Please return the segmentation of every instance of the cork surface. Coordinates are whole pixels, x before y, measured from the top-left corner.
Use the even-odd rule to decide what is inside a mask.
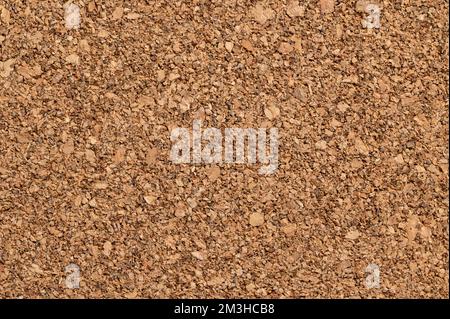
[[[448,298],[448,20],[448,2],[435,0],[362,2],[333,0],[286,1],[208,0],[176,1],[0,1],[0,298],[179,298],[183,297],[314,298]],[[189,127],[200,118],[204,127],[238,127],[279,128],[279,168],[273,175],[258,175],[258,164],[175,164],[168,159],[171,148],[170,131],[175,127]],[[379,26],[372,16],[380,10]]]

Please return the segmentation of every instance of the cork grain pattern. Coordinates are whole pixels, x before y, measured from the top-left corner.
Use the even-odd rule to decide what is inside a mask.
[[[288,0],[96,1],[0,1],[0,298],[241,298],[448,298],[448,1],[426,0],[377,1]],[[201,119],[204,127],[278,128],[279,134],[279,169],[272,175],[259,175],[257,164],[175,164],[168,159],[171,148],[170,131],[176,127],[191,128],[195,119]],[[367,287],[367,267],[372,263],[379,267],[379,288]],[[381,12],[380,21],[369,18]]]

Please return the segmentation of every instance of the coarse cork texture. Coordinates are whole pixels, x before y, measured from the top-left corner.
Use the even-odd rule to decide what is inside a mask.
[[[306,1],[269,0],[115,1],[0,1],[0,298],[213,298],[448,298],[448,245],[448,1],[429,0],[367,1],[312,0]],[[201,119],[203,127],[279,128],[279,167],[273,175],[259,175],[259,164],[175,164],[170,160],[171,130],[176,127],[191,128],[195,119]],[[369,15],[381,11],[378,26]]]

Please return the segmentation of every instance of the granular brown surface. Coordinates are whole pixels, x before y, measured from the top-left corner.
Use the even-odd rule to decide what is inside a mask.
[[[448,249],[448,2],[435,0],[402,0],[377,2],[381,10],[381,27],[370,29],[361,22],[367,15],[354,0],[267,1],[221,0],[163,1],[73,1],[81,10],[80,28],[68,29],[64,21],[64,1],[0,1],[0,297],[47,298],[164,298],[168,297],[363,298],[447,298],[449,290]],[[193,120],[202,118],[204,127],[277,127],[280,140],[278,171],[272,175],[258,175],[259,164],[174,164],[169,160],[171,128],[192,126]],[[81,280],[79,289],[67,288],[65,267],[73,263],[79,267]],[[366,286],[368,264],[377,264],[380,272],[379,289]]]

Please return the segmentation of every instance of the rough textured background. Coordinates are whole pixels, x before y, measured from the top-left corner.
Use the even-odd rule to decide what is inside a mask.
[[[74,1],[81,9],[81,27],[77,30],[65,29],[63,1],[0,1],[0,298],[146,297],[448,297],[448,1],[410,0],[382,1],[381,30],[362,28],[363,13],[357,11],[356,1],[336,1],[334,8],[319,0],[299,1],[304,10],[286,1],[203,0],[183,1]],[[258,165],[173,165],[169,160],[169,132],[174,126],[191,127],[195,118],[202,118],[204,127],[278,127],[280,132],[280,170],[268,178],[257,174]],[[72,262],[81,267],[81,288],[66,289],[64,268]],[[381,288],[366,289],[364,268],[372,262],[381,267]],[[250,225],[252,215],[265,218],[261,226]]]

